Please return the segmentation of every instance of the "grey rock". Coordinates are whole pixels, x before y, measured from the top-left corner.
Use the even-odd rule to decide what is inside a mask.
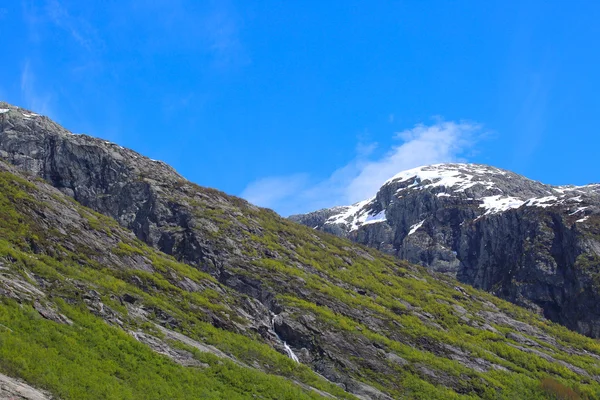
[[[208,367],[208,365],[201,362],[194,358],[193,353],[183,350],[174,348],[163,341],[151,335],[138,331],[133,331],[129,333],[137,340],[149,346],[154,351],[160,354],[162,354],[168,357],[177,363],[184,366],[199,367]]]
[[[55,322],[70,325],[74,324],[70,320],[65,316],[57,312],[52,306],[46,305],[41,304],[39,301],[35,301],[33,307],[38,311],[41,316],[47,319]]]
[[[49,394],[43,391],[36,389],[29,385],[18,380],[0,373],[0,400],[51,400],[53,397]]]

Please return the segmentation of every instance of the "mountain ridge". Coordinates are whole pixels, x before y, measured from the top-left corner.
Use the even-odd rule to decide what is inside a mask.
[[[599,309],[592,305],[597,296],[595,275],[600,268],[600,185],[570,186],[553,186],[534,181],[506,170],[478,164],[438,164],[416,168],[400,173],[386,182],[374,197],[350,206],[333,208],[289,217],[294,221],[365,244],[401,258],[456,277],[461,281],[489,291],[518,304],[529,308],[582,333],[595,337],[600,336]],[[586,305],[579,308],[577,302]],[[582,299],[580,291],[586,292]]]
[[[72,135],[43,116],[28,117],[17,107],[0,115],[0,323],[0,373],[20,378],[63,399],[132,398],[340,398],[503,399],[522,398],[543,399],[561,390],[586,399],[600,396],[600,346],[594,341],[511,304],[448,277],[323,232],[316,231],[221,192],[193,184],[166,167],[107,142],[80,135]]]
[[[450,190],[440,190],[435,194],[439,197],[450,196],[452,192],[462,192],[477,185],[484,186],[488,193],[496,191],[496,195],[485,196],[480,193],[469,199],[482,201],[481,206],[491,213],[504,211],[524,205],[538,205],[551,202],[552,197],[560,196],[565,197],[565,193],[577,191],[590,193],[595,191],[600,193],[600,184],[594,183],[580,186],[572,185],[549,185],[524,177],[513,172],[484,164],[464,163],[439,163],[422,166],[403,171],[384,182],[381,188],[396,183],[416,179],[410,185],[418,189],[429,188],[445,188]],[[315,211],[311,213],[292,215],[289,219],[296,220],[308,214],[316,213],[329,214],[326,220],[321,223],[334,225],[347,223],[351,224],[350,231],[357,230],[360,225],[385,221],[372,214],[367,214],[360,211],[369,211],[369,205],[377,200],[377,195],[347,206],[336,206]],[[491,181],[482,180],[486,175],[494,177],[502,176],[507,179],[515,178],[521,182],[528,182],[531,187],[526,191],[519,193],[514,193],[514,188],[498,187]],[[406,189],[411,187],[398,188],[398,192]],[[429,184],[421,184],[424,180]],[[504,195],[508,191],[511,195]]]

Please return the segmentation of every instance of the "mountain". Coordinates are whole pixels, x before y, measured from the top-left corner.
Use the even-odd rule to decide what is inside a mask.
[[[600,338],[600,185],[574,186],[549,186],[508,171],[484,165],[466,164],[437,164],[401,172],[386,182],[373,198],[345,207],[338,207],[290,217],[294,221],[376,248],[384,252],[456,278],[462,282],[490,292],[516,304],[530,308],[552,320],[591,337]]]
[[[167,165],[100,139],[72,134],[44,116],[0,102],[0,385],[0,398],[56,399],[149,399],[234,398],[285,399],[318,398],[376,399],[493,399],[600,398],[600,344],[529,311],[441,274],[344,239],[297,224],[238,198],[188,182]]]

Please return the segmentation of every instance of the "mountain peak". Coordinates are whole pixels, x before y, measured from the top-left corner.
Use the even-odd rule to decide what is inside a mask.
[[[405,180],[415,176],[419,176],[422,180],[439,178],[444,179],[455,178],[458,183],[469,177],[491,175],[505,175],[510,174],[510,171],[503,170],[498,168],[482,164],[466,163],[440,163],[436,164],[425,165],[412,169],[401,171],[385,183],[400,180]],[[456,182],[450,181],[446,181],[447,184],[453,184]]]
[[[600,324],[584,322],[576,318],[590,318],[570,298],[569,288],[564,288],[566,276],[580,274],[580,282],[594,282],[588,275],[600,258],[600,185],[572,186],[554,186],[535,181],[512,172],[487,165],[450,163],[424,166],[400,172],[384,183],[374,196],[350,206],[338,207],[291,217],[297,222],[365,244],[404,259],[453,276],[466,283],[492,292],[518,304],[531,308],[582,333],[600,337]],[[591,297],[595,296],[594,283],[588,289]]]
[[[435,196],[437,203],[457,204],[463,202],[476,206],[476,216],[500,213],[525,206],[547,207],[561,204],[574,205],[582,201],[582,196],[600,194],[600,185],[572,186],[554,186],[535,181],[510,171],[483,164],[451,163],[441,163],[422,166],[400,172],[385,182],[375,196],[348,206],[340,206],[317,212],[323,215],[327,214],[327,218],[323,221],[323,225],[340,225],[349,232],[353,232],[366,225],[387,222],[386,211],[387,206],[404,198],[419,193],[423,196]]]
[[[30,171],[41,176],[65,190],[68,194],[72,195],[79,191],[84,192],[91,197],[96,195],[92,192],[87,193],[92,180],[105,173],[125,176],[134,175],[147,177],[158,183],[178,181],[183,179],[172,167],[161,161],[151,159],[131,150],[109,141],[84,134],[75,134],[59,125],[49,118],[22,108],[0,101],[0,156],[6,159],[17,166]],[[74,181],[67,185],[63,178],[60,183],[53,180],[62,174],[58,169],[72,169],[72,165],[81,164],[90,167],[102,167],[108,170],[73,176]],[[56,159],[52,164],[44,152],[51,147],[56,153]],[[31,153],[22,151],[23,147],[45,149]]]
[[[423,166],[400,172],[387,181],[383,185],[397,185],[401,188],[407,188],[406,182],[412,187],[418,187],[422,189],[431,189],[437,193],[454,193],[469,192],[477,198],[494,194],[517,194],[522,197],[527,196],[531,197],[549,193],[550,187],[503,169],[480,164],[444,163]]]

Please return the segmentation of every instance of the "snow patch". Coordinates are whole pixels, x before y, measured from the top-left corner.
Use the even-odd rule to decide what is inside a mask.
[[[393,182],[404,182],[411,179],[415,179],[414,183],[407,187],[399,189],[398,192],[418,185],[421,188],[445,187],[450,188],[457,192],[464,191],[476,185],[483,185],[487,189],[492,189],[496,185],[490,180],[480,179],[486,176],[497,175],[505,175],[506,173],[500,169],[472,164],[434,164],[436,165],[424,166],[404,171],[387,180],[384,185]],[[430,182],[423,185],[425,181]]]
[[[589,217],[590,216],[586,216],[580,219],[576,220],[576,223],[581,223],[586,221]]]
[[[368,215],[363,223],[364,224],[369,224],[383,222],[387,221],[385,214],[385,210],[380,212],[374,215]]]
[[[359,216],[355,215],[360,211],[368,204],[374,200],[373,198],[356,203],[350,206],[337,207],[341,211],[337,214],[333,215],[328,218],[325,224],[351,224],[353,230],[358,229],[358,226],[356,226],[356,220]],[[365,213],[367,211],[362,211]]]
[[[0,114],[3,114],[8,112],[10,110],[5,108],[0,108]]]
[[[407,236],[409,236],[416,232],[419,228],[420,229],[425,221],[426,220],[422,220],[422,221],[416,224],[412,225]]]
[[[574,211],[569,214],[571,216],[585,210],[589,208],[589,206],[584,206],[586,207],[581,207]]]
[[[555,205],[555,201],[559,199],[555,196],[545,196],[547,197],[529,199],[526,203],[527,206],[533,206],[545,208],[548,207]]]
[[[524,204],[523,200],[518,198],[507,196],[503,197],[502,195],[496,195],[492,196],[485,197],[481,199],[483,203],[479,205],[487,210],[484,215],[499,213],[512,209],[518,208]]]
[[[575,186],[571,185],[553,187],[549,185],[544,185],[547,190],[540,190],[538,197],[530,198],[523,196],[515,197],[510,195],[510,187],[504,191],[498,187],[497,183],[517,176],[506,171],[493,167],[475,164],[436,164],[412,169],[401,172],[385,182],[383,186],[393,183],[402,186],[396,190],[394,198],[389,200],[391,205],[395,198],[401,198],[411,190],[433,189],[437,198],[458,196],[462,192],[461,198],[479,205],[485,211],[477,219],[492,214],[500,213],[525,206],[545,208],[558,205],[566,205],[573,210],[578,203],[582,203],[587,194],[596,193],[600,185]],[[345,229],[352,232],[367,224],[386,222],[385,210],[374,213],[375,197],[348,206],[336,207],[331,210],[335,213],[327,219],[325,224],[338,224],[345,225]],[[411,226],[409,236],[421,227],[422,222]],[[469,196],[464,195],[465,191],[475,187],[477,189]],[[572,214],[584,211],[579,209]]]
[[[374,202],[375,198],[373,198],[357,203],[351,206],[337,207],[335,211],[339,210],[339,213],[331,216],[326,220],[325,224],[348,224],[350,232],[357,230],[364,225],[376,223],[386,222],[385,209],[375,214],[370,213],[372,212],[366,207]]]

